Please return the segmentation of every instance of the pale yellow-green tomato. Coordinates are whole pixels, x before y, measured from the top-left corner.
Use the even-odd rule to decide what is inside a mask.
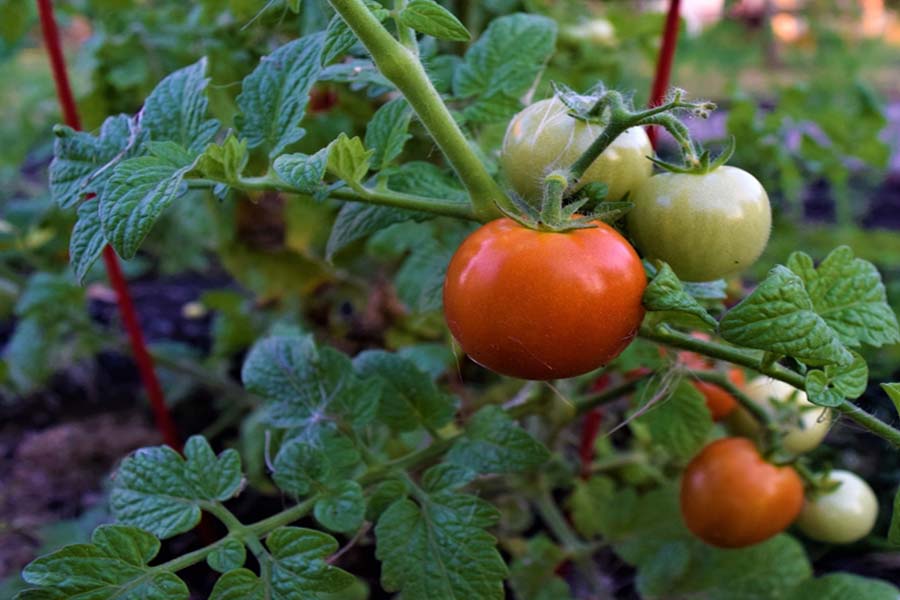
[[[878,514],[878,501],[871,487],[862,479],[852,472],[841,470],[829,472],[828,481],[840,483],[837,488],[829,492],[807,499],[796,522],[799,529],[810,538],[818,541],[839,544],[851,543],[863,538],[872,531]]]
[[[738,273],[754,263],[766,248],[771,228],[771,209],[767,194],[757,178],[737,167],[722,166],[707,173],[660,173],[645,181],[631,197],[634,207],[627,215],[628,227],[637,247],[646,258],[664,260],[681,280],[696,282],[711,281]]]
[[[780,425],[783,432],[782,442],[784,449],[793,454],[800,454],[808,452],[818,446],[827,434],[831,424],[831,411],[808,402],[807,394],[782,381],[766,377],[757,377],[748,383],[744,388],[746,395],[762,406],[771,414],[775,415],[781,410],[792,413],[786,417],[779,415]],[[745,428],[758,428],[754,420],[744,422],[749,416],[745,414],[735,419]],[[786,403],[784,410],[777,407]]]
[[[589,147],[603,131],[603,126],[582,121],[571,117],[566,106],[556,97],[539,101],[527,107],[515,116],[508,126],[501,151],[501,165],[513,189],[530,203],[538,205],[542,198],[544,177],[554,170],[569,168]],[[647,133],[640,126],[627,130],[618,136],[591,165],[585,172],[576,189],[593,182],[602,182],[608,186],[607,200],[614,201],[622,199],[628,191],[632,193],[652,175],[653,163],[646,157],[654,155]]]

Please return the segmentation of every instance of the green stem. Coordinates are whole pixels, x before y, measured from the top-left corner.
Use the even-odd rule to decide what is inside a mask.
[[[646,125],[661,125],[670,130],[685,150],[690,153],[692,149],[688,141],[684,141],[684,132],[681,127],[674,126],[675,117],[665,118],[669,112],[678,109],[706,110],[713,106],[706,103],[694,103],[684,102],[678,93],[670,102],[649,109],[635,112],[627,107],[621,93],[614,91],[610,91],[600,98],[594,108],[594,112],[608,111],[608,120],[604,129],[591,145],[575,162],[571,168],[571,184],[576,185],[586,171],[607,147],[620,135],[630,128]]]
[[[353,31],[369,52],[380,72],[400,90],[447,159],[468,191],[473,209],[478,218],[484,222],[501,216],[496,203],[508,204],[508,199],[487,171],[433,85],[418,58],[392,36],[370,11],[362,0],[328,0],[331,5]]]
[[[548,490],[543,490],[534,497],[534,504],[541,518],[566,551],[571,553],[575,553],[582,547],[583,543],[571,528],[551,496]]]
[[[355,190],[348,187],[342,187],[329,192],[329,197],[340,200],[373,204],[426,212],[467,220],[481,220],[470,205],[463,203],[385,190],[375,190],[365,187]],[[305,193],[282,181],[273,174],[260,177],[243,177],[236,186],[247,191],[263,191],[274,190],[297,194]],[[202,179],[188,181],[194,187],[210,187],[218,182]]]
[[[751,399],[739,388],[730,381],[727,376],[722,373],[715,371],[689,371],[685,374],[691,378],[714,384],[726,391],[736,399],[741,406],[745,409],[758,421],[767,429],[774,427],[774,420],[771,414],[767,411],[759,404]]]
[[[418,55],[419,50],[412,28],[402,24],[399,18],[399,14],[407,7],[407,0],[394,0],[394,6],[393,15],[399,41],[414,54]]]
[[[676,331],[665,325],[654,328],[642,324],[640,332],[642,338],[676,348],[688,350],[755,370],[774,379],[778,379],[800,390],[805,390],[805,376],[776,363],[769,364],[764,359],[765,353],[761,351],[737,348],[715,342],[698,339],[688,334]],[[885,423],[845,399],[835,409],[858,424],[886,440],[896,447],[900,447],[900,430]]]
[[[634,391],[637,387],[647,376],[632,379],[611,387],[599,392],[581,397],[574,401],[577,414],[582,414],[594,408],[614,401]]]

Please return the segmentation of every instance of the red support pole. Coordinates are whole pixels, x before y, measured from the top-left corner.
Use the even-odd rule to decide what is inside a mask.
[[[649,107],[657,106],[663,103],[668,88],[673,60],[679,31],[680,9],[680,0],[670,0],[666,19],[649,103]],[[648,126],[647,132],[652,144],[656,147],[658,134],[656,126]]]
[[[173,420],[166,404],[161,386],[155,372],[153,362],[148,350],[133,302],[116,254],[110,246],[106,246],[103,251],[103,256],[110,282],[116,292],[123,325],[127,332],[137,366],[154,414],[156,426],[166,444],[177,450],[182,449],[181,441]],[[59,32],[53,11],[52,0],[37,0],[44,41],[47,49],[60,105],[65,122],[74,129],[82,128],[68,77],[60,40]]]

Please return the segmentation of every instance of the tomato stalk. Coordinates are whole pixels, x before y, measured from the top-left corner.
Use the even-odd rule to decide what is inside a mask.
[[[639,336],[645,339],[672,347],[691,351],[752,369],[760,373],[784,382],[800,390],[805,390],[805,376],[776,363],[766,360],[766,352],[742,349],[710,341],[701,340],[685,333],[679,332],[663,324],[657,327],[652,327],[645,324],[640,327]],[[834,409],[895,446],[900,448],[900,431],[845,399]]]
[[[341,200],[365,203],[426,212],[461,219],[478,221],[483,220],[471,206],[463,203],[387,190],[375,190],[362,185],[355,189],[344,187],[330,191],[327,197]],[[247,191],[266,191],[275,190],[295,194],[305,194],[283,181],[273,173],[260,177],[243,177],[238,181],[229,185]],[[221,182],[208,179],[190,179],[187,184],[193,188],[211,188]]]
[[[469,193],[473,210],[480,220],[487,221],[500,216],[497,206],[508,206],[508,199],[487,171],[430,80],[417,56],[393,37],[371,12],[362,0],[329,0],[329,4],[340,15],[370,53],[380,72],[400,90],[447,159]]]
[[[659,106],[639,111],[633,110],[619,92],[613,90],[604,92],[598,99],[589,112],[590,116],[599,119],[606,116],[606,125],[603,131],[585,152],[573,164],[570,169],[570,181],[573,185],[577,183],[592,164],[609,145],[620,135],[630,128],[648,125],[663,125],[678,142],[687,157],[697,156],[687,129],[672,113],[677,110],[688,110],[701,117],[706,118],[716,105],[708,101],[696,103],[684,101],[682,90],[674,90],[669,101]]]
[[[401,22],[398,15],[405,9],[408,3],[407,0],[394,0],[392,15],[397,31],[397,36],[400,42],[412,53],[418,55],[419,50],[416,42],[415,35],[412,29]]]

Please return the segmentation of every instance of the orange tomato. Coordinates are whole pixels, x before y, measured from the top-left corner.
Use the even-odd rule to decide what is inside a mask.
[[[730,437],[717,440],[706,446],[689,464],[683,475],[680,498],[682,515],[689,530],[708,544],[723,548],[741,548],[764,541],[784,530],[797,518],[803,506],[804,490],[802,480],[792,467],[774,465],[765,461],[753,443],[747,439]]]
[[[644,315],[641,299],[646,285],[646,277],[638,254],[616,230],[600,221],[594,222],[596,227],[559,233],[536,231],[520,225],[511,219],[502,218],[486,224],[474,232],[460,245],[449,265],[443,292],[445,318],[452,333],[462,348],[474,361],[498,373],[525,379],[542,380],[571,377],[594,370],[616,357],[633,339]]]

